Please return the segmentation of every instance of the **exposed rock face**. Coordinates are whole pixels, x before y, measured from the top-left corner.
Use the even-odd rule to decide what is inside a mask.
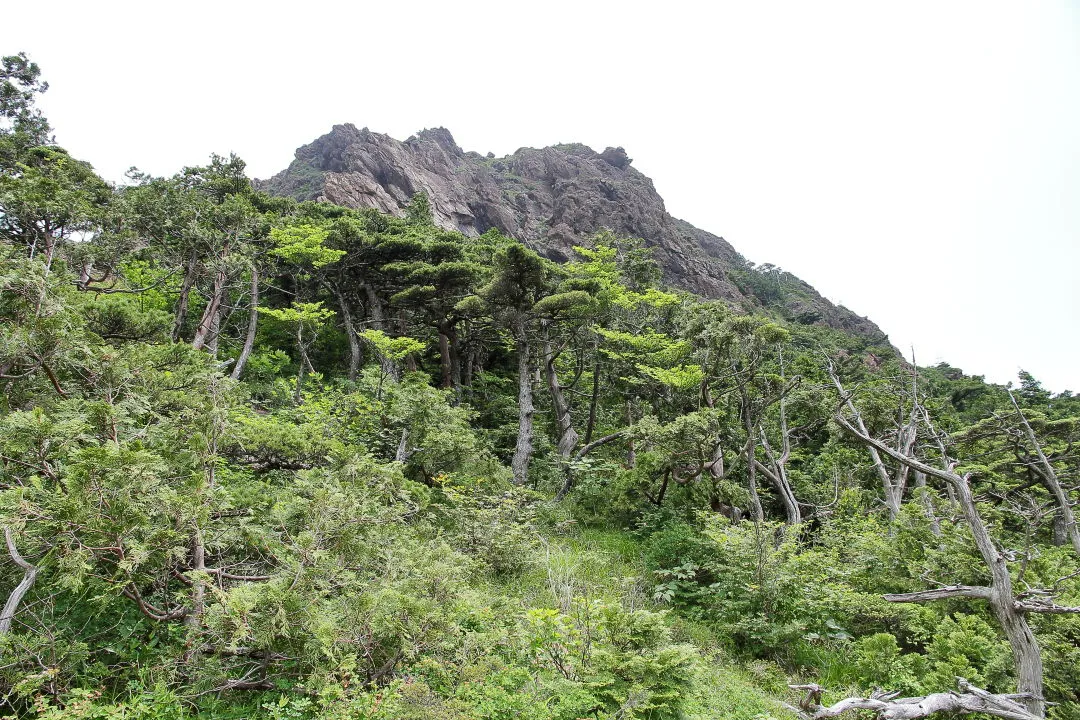
[[[633,168],[624,148],[606,148],[601,154],[579,143],[538,149],[524,148],[502,159],[463,151],[445,128],[426,129],[403,142],[346,123],[298,150],[289,168],[259,185],[265,191],[302,200],[327,201],[352,208],[373,208],[400,216],[415,192],[427,192],[438,225],[474,237],[494,227],[556,261],[572,258],[572,247],[605,227],[618,234],[643,238],[660,264],[668,283],[708,298],[720,298],[744,307],[767,304],[794,321],[824,324],[875,339],[884,337],[875,324],[825,300],[810,286],[787,273],[769,276],[785,290],[776,297],[762,291],[762,276],[724,239],[669,216],[650,179]]]

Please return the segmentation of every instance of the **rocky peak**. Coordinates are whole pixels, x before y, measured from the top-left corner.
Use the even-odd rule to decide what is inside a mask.
[[[450,131],[442,127],[431,129],[425,129],[406,140],[406,144],[415,143],[433,142],[449,154],[460,156],[464,154],[462,150],[456,143]]]
[[[798,322],[822,324],[876,339],[884,337],[875,324],[827,301],[810,286],[786,272],[778,280],[770,265],[768,280],[723,239],[669,215],[651,180],[631,166],[632,161],[622,147],[607,147],[601,154],[579,142],[542,148],[522,148],[503,158],[463,151],[446,128],[424,129],[404,142],[345,123],[296,151],[295,159],[287,169],[258,185],[269,192],[302,200],[327,201],[353,208],[372,208],[400,216],[415,193],[427,192],[437,225],[474,237],[494,227],[554,260],[563,262],[573,256],[573,247],[601,229],[644,239],[654,252],[668,283],[708,298],[718,298],[746,308],[765,305]]]

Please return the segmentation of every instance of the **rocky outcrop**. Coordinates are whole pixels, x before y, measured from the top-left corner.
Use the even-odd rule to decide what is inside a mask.
[[[578,143],[536,149],[524,148],[503,158],[462,151],[446,128],[425,129],[403,142],[347,123],[297,150],[295,159],[287,169],[258,186],[265,191],[302,200],[327,201],[353,208],[373,208],[400,216],[415,193],[427,192],[437,225],[474,237],[494,227],[555,261],[565,261],[573,255],[573,247],[601,229],[642,239],[651,247],[668,283],[708,298],[723,299],[743,307],[766,306],[797,322],[824,324],[876,340],[884,334],[869,320],[828,302],[808,285],[787,273],[780,274],[777,291],[727,241],[671,216],[649,178],[636,170],[623,147],[609,148],[600,153]]]

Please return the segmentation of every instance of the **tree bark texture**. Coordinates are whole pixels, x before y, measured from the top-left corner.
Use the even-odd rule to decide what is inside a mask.
[[[367,300],[367,313],[368,317],[371,322],[373,329],[385,331],[386,327],[383,305],[374,288],[370,283],[364,282],[361,286],[365,293]]]
[[[957,678],[960,692],[946,692],[917,697],[895,698],[895,694],[876,693],[868,698],[847,698],[827,707],[805,702],[800,705],[811,712],[800,712],[801,717],[813,720],[832,718],[852,711],[869,710],[880,720],[915,720],[939,713],[981,713],[1010,720],[1040,720],[1041,716],[1033,714],[1022,704],[1027,698],[1022,694],[993,694],[973,686],[962,678]],[[819,698],[823,688],[815,685],[791,685],[793,689],[807,690],[810,698]]]
[[[600,390],[601,368],[601,358],[599,350],[599,335],[594,335],[593,345],[592,349],[593,353],[592,386],[589,407],[589,411],[585,433],[584,441],[587,445],[591,440],[595,428]]]
[[[190,293],[195,281],[197,273],[197,259],[194,252],[186,265],[184,278],[180,289],[180,293],[174,314],[174,321],[171,336],[172,342],[178,342],[180,338],[182,329],[187,315]]]
[[[338,301],[343,326],[349,345],[350,352],[348,374],[348,379],[350,383],[356,380],[362,360],[362,349],[353,319],[349,302],[345,295],[335,284],[332,289]]]
[[[230,376],[234,381],[239,379],[247,362],[251,355],[256,337],[258,317],[259,293],[259,272],[256,266],[252,265],[251,272],[252,276],[251,281],[249,317],[247,330],[243,347]]]
[[[198,323],[192,343],[192,347],[197,350],[204,348],[210,336],[214,319],[224,298],[227,275],[223,267],[216,272],[211,296]]]
[[[518,321],[515,331],[518,359],[518,416],[519,424],[514,454],[512,460],[513,482],[518,485],[524,485],[528,480],[528,469],[533,449],[532,445],[534,404],[533,405],[531,350],[530,343],[522,321]]]
[[[553,350],[550,341],[545,341],[544,348],[544,374],[554,405],[556,425],[559,437],[557,445],[558,454],[564,461],[570,458],[579,441],[579,435],[573,425],[569,403],[558,377],[555,365],[557,354]]]

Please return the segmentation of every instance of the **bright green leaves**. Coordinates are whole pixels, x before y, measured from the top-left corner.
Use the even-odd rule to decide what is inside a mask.
[[[647,308],[658,309],[674,305],[680,301],[678,295],[650,286],[640,286],[627,276],[628,272],[633,273],[633,269],[626,266],[625,258],[619,258],[619,249],[610,243],[619,242],[618,238],[602,234],[594,238],[595,247],[574,246],[574,250],[585,260],[570,263],[567,268],[569,276],[567,283],[572,286],[578,282],[591,287],[601,307],[617,306],[625,311]],[[649,254],[642,249],[645,254],[636,258],[642,263]]]
[[[409,224],[421,227],[434,227],[434,221],[430,198],[428,196],[426,192],[421,191],[414,194],[406,209],[406,220]]]
[[[686,342],[673,339],[666,334],[647,329],[634,333],[614,329],[598,328],[597,332],[612,344],[612,348],[603,350],[610,358],[625,359],[642,354],[648,355],[650,359],[659,364],[670,364],[685,356],[690,348]]]
[[[648,329],[635,333],[603,328],[594,329],[606,341],[600,350],[604,355],[624,365],[631,365],[646,377],[662,385],[682,390],[690,389],[700,385],[703,375],[700,366],[684,363],[689,357],[690,346],[687,342],[673,339],[669,335]],[[640,379],[624,377],[625,382],[640,383]]]
[[[853,671],[862,687],[888,686],[912,695],[930,693],[947,686],[958,676],[966,678],[979,687],[1002,693],[1009,688],[1009,669],[1011,658],[1008,645],[997,639],[993,629],[977,615],[958,614],[954,617],[946,617],[937,627],[925,653],[903,652],[892,633],[878,633],[864,637],[854,643]]]
[[[668,307],[675,305],[680,301],[678,295],[653,288],[649,288],[642,292],[627,289],[613,296],[612,300],[615,305],[626,310],[631,310],[645,306],[656,309]]]
[[[636,365],[640,371],[660,384],[680,390],[689,390],[699,387],[704,377],[701,367],[694,365],[678,365],[671,368],[656,367],[643,364]]]
[[[403,361],[408,355],[425,349],[425,344],[412,338],[406,337],[391,337],[379,330],[369,329],[359,333],[359,336],[371,345],[382,360],[397,363]]]
[[[477,295],[469,295],[457,302],[454,306],[454,310],[464,316],[481,316],[486,307],[483,299]]]
[[[650,288],[656,288],[660,279],[660,269],[652,255],[652,251],[641,238],[620,236],[608,230],[604,230],[591,237],[591,248],[575,247],[575,251],[586,259],[586,273],[597,278],[603,278],[606,284],[618,284],[629,291],[646,292]]]
[[[292,264],[302,266],[309,265],[314,268],[319,269],[336,262],[347,253],[343,250],[339,250],[326,247],[325,243],[329,235],[329,229],[305,223],[272,229],[269,234],[274,246],[270,254]]]
[[[334,311],[324,308],[322,301],[313,303],[295,302],[289,307],[276,309],[270,308],[259,308],[260,312],[283,322],[313,328],[317,327],[335,315]]]
[[[293,326],[295,333],[295,342],[299,357],[297,378],[294,396],[295,402],[300,403],[304,378],[308,372],[314,372],[309,353],[310,348],[317,338],[318,331],[325,322],[335,315],[334,311],[324,308],[322,301],[314,302],[302,302],[294,301],[290,307],[276,309],[260,307],[259,312]]]
[[[538,315],[554,319],[565,316],[587,318],[595,306],[594,298],[588,293],[579,289],[550,295],[542,298],[534,304],[533,311]]]
[[[619,271],[616,264],[617,250],[609,245],[599,244],[595,247],[574,246],[574,251],[583,258],[582,262],[577,263],[577,268],[580,275],[594,281],[601,287],[605,289],[613,287],[619,283]]]
[[[622,717],[642,719],[671,720],[682,717],[683,706],[687,702],[695,665],[693,649],[689,646],[673,644],[663,614],[640,610],[626,610],[615,603],[596,599],[574,598],[568,613],[548,608],[527,609],[522,624],[535,667],[575,684],[580,683],[604,712],[617,712]]]

